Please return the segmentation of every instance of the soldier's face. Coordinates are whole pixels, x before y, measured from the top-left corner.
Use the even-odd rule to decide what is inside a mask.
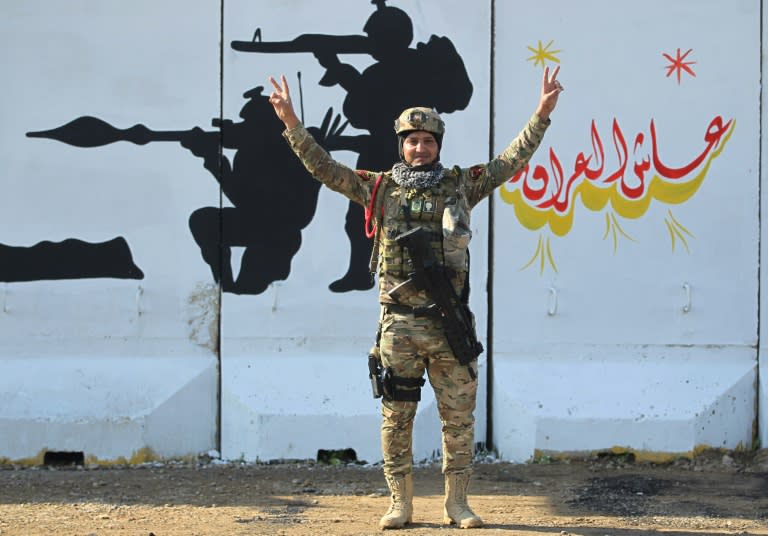
[[[423,131],[418,131],[408,134],[403,143],[403,156],[406,162],[413,166],[427,165],[432,163],[436,160],[439,150],[437,141],[431,133]]]

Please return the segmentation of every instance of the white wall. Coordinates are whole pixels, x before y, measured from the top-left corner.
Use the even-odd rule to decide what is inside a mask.
[[[524,193],[520,181],[504,188],[497,198],[494,332],[496,375],[494,414],[499,450],[512,459],[527,459],[533,450],[593,450],[618,446],[651,451],[687,452],[700,445],[723,447],[750,446],[755,413],[753,387],[756,371],[758,229],[759,45],[758,4],[738,1],[724,10],[722,2],[652,2],[636,13],[617,3],[592,2],[526,9],[525,19],[549,21],[547,25],[523,24],[518,32],[498,32],[496,71],[517,73],[498,78],[496,118],[499,150],[527,117],[540,73],[526,47],[551,41],[562,68],[560,77],[566,89],[544,144],[533,160],[528,184],[534,189],[543,187],[533,176],[533,167],[545,168],[551,180],[541,201]],[[633,166],[650,158],[642,195],[633,200],[618,192],[620,180],[608,182],[623,162],[620,155],[629,161],[623,176],[630,188],[640,186]],[[658,161],[669,167],[682,168],[704,153],[704,159],[678,178],[665,178],[653,157],[651,122],[656,126]],[[665,53],[674,57],[680,47],[696,76],[667,77]],[[695,424],[711,405],[728,405],[730,426]],[[708,150],[704,135],[717,116],[736,125]],[[558,196],[550,149],[563,167],[563,183],[571,182],[571,194]],[[498,21],[520,16],[511,4],[499,3]],[[576,171],[578,154],[589,158],[594,177]],[[626,140],[626,152],[617,151],[614,140],[614,120]],[[602,170],[590,131],[593,123],[603,146]],[[551,197],[568,202],[559,210],[535,206]],[[541,240],[552,257],[539,257],[525,269]],[[613,189],[612,202],[597,206],[589,200]],[[673,244],[667,222],[681,224]],[[730,416],[732,389],[737,389],[739,403]]]
[[[218,364],[216,354],[218,293],[190,235],[186,223],[192,208],[219,202],[218,188],[192,155],[175,143],[155,143],[142,147],[125,141],[87,150],[48,139],[28,139],[24,133],[55,128],[83,115],[96,116],[121,129],[140,123],[157,130],[179,130],[207,124],[219,108],[217,4],[139,0],[131,4],[33,1],[3,3],[0,26],[6,87],[0,110],[0,158],[4,163],[0,178],[5,195],[0,196],[0,243],[28,247],[43,241],[57,242],[72,238],[96,243],[123,236],[144,279],[75,279],[2,284],[3,307],[0,322],[0,358],[5,372],[0,380],[0,416],[3,426],[0,456],[14,459],[32,457],[44,449],[76,451],[101,459],[128,458],[144,447],[161,456],[179,456],[215,448]]]
[[[379,461],[379,403],[370,396],[365,359],[376,329],[376,291],[330,292],[327,286],[346,269],[345,198],[322,188],[312,222],[301,232],[301,248],[291,261],[290,275],[257,294],[220,293],[190,231],[188,217],[200,207],[232,207],[198,157],[174,141],[138,145],[124,141],[88,148],[24,136],[91,115],[123,130],[139,123],[158,131],[212,130],[214,116],[237,121],[247,91],[284,72],[310,126],[318,126],[329,106],[340,113],[346,91],[319,85],[324,71],[313,54],[255,54],[232,50],[232,40],[249,40],[259,27],[263,41],[286,41],[305,33],[359,35],[375,7],[367,2],[339,0],[330,17],[328,4],[306,0],[278,3],[210,0],[95,4],[81,0],[13,0],[0,6],[0,41],[7,90],[0,105],[0,188],[0,244],[22,247],[74,238],[95,244],[123,236],[143,279],[90,278],[0,283],[0,459],[31,459],[44,450],[81,451],[102,461],[129,458],[146,447],[163,457],[189,455],[219,447],[225,459],[313,458],[319,449],[354,448],[361,460]],[[491,89],[491,2],[389,0],[407,12],[414,24],[413,49],[433,34],[450,37],[464,61],[475,90],[468,108],[447,115],[443,162],[467,166],[487,160],[492,107],[495,153],[514,137],[536,106],[542,68],[531,60],[539,41],[558,58],[565,91],[543,144],[531,163],[552,173],[550,149],[569,178],[579,153],[593,155],[592,123],[604,149],[604,166],[590,188],[580,175],[562,212],[536,208],[513,182],[494,195],[494,311],[487,311],[488,204],[474,211],[472,302],[484,340],[489,317],[493,319],[493,385],[486,383],[487,355],[482,356],[476,434],[478,442],[486,438],[485,389],[491,389],[494,445],[502,457],[523,462],[539,451],[589,451],[619,446],[647,452],[688,452],[700,445],[731,448],[751,445],[757,393],[759,214],[761,38],[757,2],[679,1],[672,5],[653,0],[641,10],[602,0],[538,6],[495,1],[494,85]],[[636,202],[616,194],[613,205],[597,206],[589,200],[617,187],[599,183],[620,166],[612,125],[615,120],[628,145],[626,182],[633,187],[634,165],[652,153],[650,123],[655,124],[660,162],[682,168],[706,150],[705,133],[717,116],[732,126],[701,162],[674,181],[663,179],[653,161],[645,175],[647,188]],[[430,388],[425,388],[415,433],[415,457],[429,457],[439,450],[439,423]],[[696,75],[667,76],[668,55],[680,48]],[[342,55],[361,71],[374,62],[369,55]],[[340,150],[334,156],[354,167],[357,154]],[[231,263],[236,277],[243,248],[235,246]],[[253,181],[288,180],[258,173]],[[673,246],[668,225],[679,225]],[[279,217],[264,233],[284,224]],[[764,416],[759,435],[766,442]]]

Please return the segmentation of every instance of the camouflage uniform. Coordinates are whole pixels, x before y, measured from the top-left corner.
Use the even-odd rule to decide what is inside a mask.
[[[431,243],[436,255],[447,266],[457,293],[461,295],[468,273],[465,251],[450,251],[443,248],[443,218],[445,209],[464,215],[464,226],[469,230],[469,211],[482,200],[526,165],[539,144],[549,124],[534,114],[521,132],[503,152],[489,163],[466,168],[455,167],[447,169],[439,185],[428,189],[402,188],[391,179],[390,172],[355,171],[333,160],[301,124],[284,132],[284,136],[310,173],[329,188],[368,208],[378,179],[384,177],[379,186],[375,209],[381,208],[380,252],[378,265],[380,302],[382,309],[380,352],[383,365],[392,368],[395,377],[421,378],[425,371],[435,393],[442,425],[443,473],[469,472],[474,441],[474,412],[477,387],[476,362],[471,363],[472,375],[468,367],[459,365],[443,334],[440,320],[433,317],[415,317],[397,306],[425,306],[432,302],[423,291],[410,291],[394,300],[388,292],[408,279],[408,254],[394,242],[394,237],[408,229],[411,224],[424,227],[432,233]],[[386,400],[382,402],[382,420],[381,434],[385,476],[409,475],[412,468],[412,430],[417,402]],[[408,204],[410,221],[406,221],[402,207]]]

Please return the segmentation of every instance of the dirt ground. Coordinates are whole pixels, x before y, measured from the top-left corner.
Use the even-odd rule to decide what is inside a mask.
[[[223,463],[203,458],[194,462],[170,462],[106,468],[84,466],[40,467],[0,466],[0,536],[58,535],[65,536],[323,535],[327,536],[380,534],[376,524],[389,503],[380,467],[368,465],[325,465],[310,461],[269,464]],[[487,524],[483,529],[461,530],[442,525],[442,476],[437,463],[420,464],[415,471],[414,523],[400,533],[417,535],[450,534],[502,534],[530,536],[549,534],[577,536],[714,535],[768,535],[768,449],[754,452],[728,452],[712,451],[666,464],[635,463],[630,456],[599,456],[586,460],[557,461],[544,458],[541,463],[513,464],[486,459],[477,464],[470,492],[470,503]]]

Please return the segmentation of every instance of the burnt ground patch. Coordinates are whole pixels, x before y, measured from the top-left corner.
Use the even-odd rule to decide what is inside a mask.
[[[648,515],[653,498],[665,489],[671,487],[674,483],[662,479],[636,474],[610,476],[590,478],[581,489],[574,490],[576,496],[566,502],[571,506],[597,513],[621,516],[633,516]]]
[[[685,480],[654,475],[650,476],[637,473],[624,474],[590,478],[582,485],[572,490],[572,497],[565,502],[569,507],[596,514],[626,517],[658,516],[675,517],[703,517],[715,519],[741,516],[746,519],[763,520],[768,519],[768,479],[766,475],[737,473],[712,475],[695,473]],[[730,499],[723,501],[724,496]]]

